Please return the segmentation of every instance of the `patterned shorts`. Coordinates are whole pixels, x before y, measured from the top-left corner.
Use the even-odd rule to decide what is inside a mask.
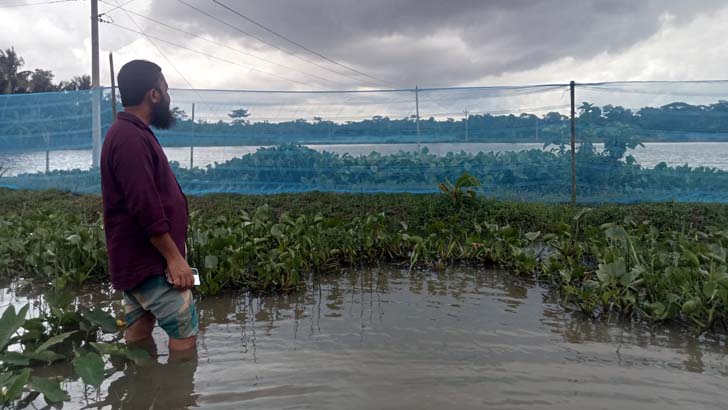
[[[165,276],[156,275],[148,278],[131,290],[124,292],[125,312],[125,319],[129,328],[137,320],[147,313],[151,313],[157,320],[161,328],[173,339],[182,339],[197,335],[198,331],[198,317],[193,297],[190,290],[180,291],[167,282]]]

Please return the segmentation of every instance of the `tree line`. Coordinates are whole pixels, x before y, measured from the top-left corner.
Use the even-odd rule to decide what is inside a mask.
[[[69,80],[54,83],[54,75],[51,70],[37,68],[33,70],[23,70],[25,63],[24,59],[20,57],[13,47],[4,50],[0,49],[0,94],[17,94],[62,91],[69,91],[86,90],[91,88],[91,77],[88,75],[78,75]]]

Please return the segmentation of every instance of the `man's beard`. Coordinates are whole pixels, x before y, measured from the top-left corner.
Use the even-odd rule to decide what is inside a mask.
[[[158,129],[167,129],[171,128],[174,124],[176,119],[172,113],[169,108],[170,104],[170,101],[161,101],[154,105],[153,108],[150,124],[151,125]]]

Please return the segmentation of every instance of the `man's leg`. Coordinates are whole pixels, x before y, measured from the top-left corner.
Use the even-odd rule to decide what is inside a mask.
[[[126,330],[125,335],[125,339],[127,343],[137,343],[147,339],[151,338],[156,319],[150,312],[146,312],[140,317],[135,320]]]
[[[175,351],[185,351],[190,350],[196,347],[196,336],[191,336],[191,337],[180,339],[170,338],[169,342],[169,346],[170,352]]]
[[[193,297],[190,290],[180,291],[169,284],[163,276],[154,276],[147,279],[139,286],[130,292],[125,292],[126,315],[129,326],[127,333],[128,341],[139,340],[150,336],[156,320],[170,338],[169,346],[170,352],[194,351],[198,329],[198,317]]]

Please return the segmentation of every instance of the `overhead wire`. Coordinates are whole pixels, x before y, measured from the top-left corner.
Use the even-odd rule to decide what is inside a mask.
[[[183,0],[177,0],[178,2],[211,19],[259,42],[282,52],[295,58],[313,65],[321,69],[345,78],[359,82],[361,81],[361,79],[341,72],[320,64],[314,60],[287,50],[256,35],[248,32],[208,12],[188,3]]]
[[[276,77],[280,79],[306,86],[309,85],[308,84],[272,73],[258,69],[254,67],[245,65],[223,58],[179,44],[151,35],[142,33],[142,32],[123,26],[113,22],[105,22],[105,23],[130,32],[142,35],[167,44],[192,52],[202,55],[206,57],[244,68],[254,71],[260,72],[264,74]]]
[[[393,85],[393,83],[383,80],[341,63],[295,41],[258,22],[244,14],[236,10],[217,0],[212,0],[212,2],[222,7],[238,16],[255,25],[280,38],[298,47],[323,59],[331,63],[350,71],[384,84]]]
[[[129,0],[125,3],[121,5],[115,5],[109,2],[104,1],[102,0],[98,0],[101,2],[109,5],[113,7],[113,8],[102,13],[98,16],[100,17],[119,9],[122,9],[128,5],[136,1],[137,0]]]
[[[128,13],[167,28],[210,43],[236,52],[285,69],[298,72],[302,74],[307,75],[318,80],[333,84],[342,85],[329,79],[305,71],[281,64],[276,62],[250,53],[245,51],[214,40],[168,24],[148,16],[120,7],[115,7],[117,8],[102,13],[102,15],[107,15],[117,9],[121,9]],[[104,0],[98,0],[101,2],[110,5],[114,4]]]
[[[31,6],[47,5],[52,4],[58,3],[77,2],[81,0],[54,0],[52,1],[47,1],[31,3],[4,4],[0,4],[0,8],[13,8]]]
[[[194,90],[195,88],[191,83],[164,52],[157,45],[141,28],[131,16],[122,7],[122,9],[126,14],[127,18],[136,26],[140,34],[144,36],[157,50],[161,55],[173,68],[177,73],[187,84],[190,88]],[[118,6],[120,6],[119,0],[115,0]],[[110,22],[111,25],[116,23]]]

